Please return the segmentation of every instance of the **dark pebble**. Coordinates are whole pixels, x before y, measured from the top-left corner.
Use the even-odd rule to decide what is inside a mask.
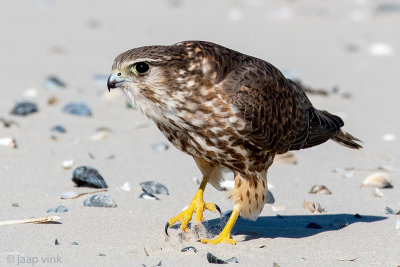
[[[218,258],[212,254],[208,252],[207,255],[207,259],[209,263],[218,264],[227,264],[227,262]]]
[[[55,245],[60,245],[60,244],[56,238],[55,241]]]
[[[67,212],[68,210],[69,209],[64,206],[57,206],[52,208],[51,208],[47,210],[47,213],[58,213]]]
[[[71,245],[80,245],[76,242],[71,242]]]
[[[57,125],[53,126],[50,130],[51,132],[62,133],[66,133],[66,130],[64,126],[60,125]]]
[[[169,195],[169,193],[167,187],[160,183],[153,181],[148,181],[140,183],[141,186],[143,191],[152,194],[158,194]]]
[[[322,226],[316,223],[312,222],[308,224],[307,224],[306,228],[317,229],[322,229]]]
[[[84,206],[93,207],[104,207],[113,208],[117,207],[117,204],[113,199],[106,195],[100,194],[96,195],[94,195],[91,197],[85,200],[83,204]]]
[[[385,213],[388,214],[395,214],[396,213],[393,209],[389,207],[385,207]]]
[[[73,172],[73,176],[72,181],[78,186],[84,186],[98,188],[108,188],[108,187],[104,179],[98,172],[96,169],[86,166],[80,166],[76,168],[75,168]]]
[[[357,213],[357,214],[354,215],[354,217],[358,219],[362,218],[362,216]]]
[[[185,252],[190,250],[196,253],[199,251],[194,247],[192,246],[188,246],[190,247],[186,247],[181,250],[181,252]]]
[[[106,255],[101,253],[97,256],[106,256]]]
[[[22,102],[20,102],[16,104],[11,112],[11,114],[22,116],[25,116],[29,114],[34,113],[38,111],[38,108],[36,104],[32,102],[26,101]]]
[[[90,109],[85,103],[79,102],[73,102],[64,106],[62,110],[65,113],[73,115],[82,116],[91,116],[92,114],[91,110]]]

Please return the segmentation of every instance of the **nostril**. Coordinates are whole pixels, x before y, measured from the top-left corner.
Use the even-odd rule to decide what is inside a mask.
[[[118,74],[117,72],[117,76],[121,76],[121,75],[120,71]]]

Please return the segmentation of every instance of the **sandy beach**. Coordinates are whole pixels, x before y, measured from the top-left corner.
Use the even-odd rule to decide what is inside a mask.
[[[0,2],[0,71],[0,144],[0,179],[1,183],[0,222],[59,215],[57,223],[0,225],[0,266],[207,266],[207,252],[225,261],[235,256],[237,263],[228,263],[237,266],[400,266],[400,216],[395,214],[400,211],[400,145],[400,107],[397,103],[400,98],[400,4],[395,1],[349,0],[329,1],[271,1],[253,0],[187,1],[179,0],[157,1],[106,1],[27,0]],[[281,70],[287,77],[299,80],[311,90],[308,95],[314,106],[340,116],[345,122],[344,129],[362,140],[364,149],[350,150],[331,141],[310,149],[293,152],[292,160],[274,163],[268,173],[269,188],[275,199],[274,204],[267,204],[257,221],[239,219],[232,232],[238,243],[234,246],[226,244],[212,245],[201,244],[193,231],[181,237],[177,226],[170,229],[168,238],[164,232],[164,224],[188,205],[197,190],[201,174],[192,158],[174,148],[151,122],[134,107],[129,107],[126,97],[116,90],[109,93],[106,84],[114,58],[122,52],[132,48],[155,44],[168,45],[185,40],[207,40],[268,61]],[[108,185],[108,192],[99,192],[112,198],[118,206],[114,208],[86,207],[83,202],[95,194],[86,194],[73,199],[60,199],[63,193],[73,191],[78,194],[102,190],[88,187],[77,187],[72,180],[73,170],[80,165],[97,169]],[[226,192],[221,192],[209,185],[205,192],[205,201],[217,204],[224,213],[234,208]],[[142,192],[140,182],[155,181],[168,187],[169,195],[156,195],[159,200],[139,198]],[[206,211],[202,234],[212,237],[222,229],[226,220],[221,222],[219,215]],[[361,187],[365,178],[376,172],[387,178],[391,188]],[[75,116],[62,111],[70,102],[82,102],[90,108],[92,116]],[[38,111],[24,116],[11,114],[15,104],[23,100],[37,104]],[[333,194],[310,194],[313,185],[325,185]],[[318,202],[322,211],[313,213],[303,206],[304,202]],[[69,211],[60,213],[46,213],[49,208],[64,205]],[[67,130],[63,133],[50,130],[58,124]],[[66,160],[74,160],[67,170],[61,166]],[[197,250],[180,251],[192,245]]]

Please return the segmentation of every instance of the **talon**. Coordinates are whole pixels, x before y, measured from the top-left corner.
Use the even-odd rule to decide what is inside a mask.
[[[167,222],[165,226],[165,232],[168,237],[169,235],[168,234],[169,222]]]
[[[220,213],[220,217],[222,220],[222,214],[221,210],[218,205],[215,204],[216,210]]]

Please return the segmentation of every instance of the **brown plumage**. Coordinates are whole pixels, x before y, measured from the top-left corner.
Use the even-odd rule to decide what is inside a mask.
[[[266,175],[275,155],[318,145],[330,139],[351,148],[361,148],[355,137],[341,130],[344,121],[326,111],[315,109],[299,85],[283,76],[279,70],[266,61],[237,52],[213,43],[197,41],[188,41],[169,46],[152,46],[133,49],[120,54],[115,60],[112,73],[108,82],[109,89],[119,87],[135,102],[141,111],[154,121],[163,134],[179,149],[193,156],[206,180],[218,188],[221,168],[229,168],[235,175],[235,187],[232,194],[236,209],[243,217],[255,219],[263,209],[267,192]],[[181,228],[185,230],[186,224]]]

